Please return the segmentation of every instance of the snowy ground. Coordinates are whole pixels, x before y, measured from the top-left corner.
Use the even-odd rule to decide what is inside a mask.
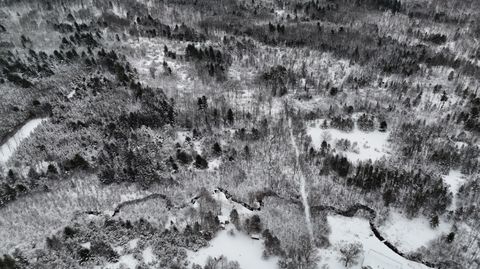
[[[466,177],[458,170],[450,170],[448,175],[443,176],[443,178],[444,182],[448,185],[453,195],[453,199],[451,205],[449,209],[451,210],[455,210],[456,206],[456,195],[461,186],[465,183],[466,179]]]
[[[356,128],[351,132],[346,132],[331,128],[327,128],[325,129],[321,128],[321,124],[322,120],[318,120],[313,126],[307,128],[307,133],[312,139],[313,144],[316,148],[320,148],[323,141],[325,140],[334,147],[337,140],[346,139],[351,142],[353,150],[344,152],[346,156],[349,160],[354,162],[363,161],[370,159],[373,161],[377,160],[388,154],[388,140],[389,132],[381,132],[377,130],[370,132],[364,132]],[[353,145],[356,143],[357,146]]]
[[[430,227],[429,220],[424,217],[417,217],[410,220],[398,212],[394,211],[391,211],[388,218],[383,225],[379,227],[380,232],[387,240],[393,244],[400,250],[404,252],[412,252],[423,246],[427,246],[429,241],[433,240],[440,236],[443,233],[447,233],[450,231],[451,225],[440,219],[438,228],[433,229]]]
[[[278,258],[272,257],[266,260],[262,256],[264,248],[263,245],[263,240],[255,240],[246,234],[235,229],[234,225],[230,224],[223,230],[218,233],[214,239],[209,242],[209,246],[196,252],[188,251],[189,261],[203,266],[209,256],[218,258],[220,255],[224,255],[229,261],[235,261],[239,262],[241,268],[248,268],[277,269]],[[241,218],[250,216],[252,212],[240,205],[226,198],[224,193],[217,191],[212,193],[212,197],[221,205],[221,215],[218,216],[221,221],[228,220],[231,210],[235,208],[238,212]],[[229,232],[233,230],[233,235]]]
[[[10,138],[0,147],[0,163],[6,163],[10,158],[13,154],[22,141],[30,135],[38,125],[47,120],[46,118],[40,118],[38,119],[33,119],[29,121],[24,125]]]
[[[203,266],[209,256],[218,258],[220,255],[224,255],[229,261],[236,261],[240,264],[240,268],[250,269],[255,268],[270,269],[274,269],[278,268],[277,263],[279,258],[272,257],[268,259],[263,259],[262,254],[264,249],[262,240],[256,240],[252,239],[247,235],[236,230],[232,224],[226,226],[226,230],[219,232],[215,238],[211,240],[208,247],[201,249],[197,252],[188,251],[189,260],[193,263],[199,264]],[[229,234],[228,232],[233,229],[234,231],[234,235]]]
[[[340,216],[328,216],[328,222],[331,228],[332,232],[329,239],[333,247],[326,249],[320,249],[319,252],[321,259],[318,268],[343,269],[346,267],[339,261],[338,250],[338,246],[347,243],[360,242],[363,246],[363,253],[357,264],[350,268],[359,269],[363,266],[370,266],[375,269],[394,269],[398,268],[407,269],[424,269],[428,267],[418,263],[410,261],[398,255],[387,247],[380,241],[376,238],[371,230],[367,220],[355,217],[351,218]]]

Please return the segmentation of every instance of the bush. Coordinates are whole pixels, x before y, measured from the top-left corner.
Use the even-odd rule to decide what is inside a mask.
[[[186,152],[182,150],[178,150],[177,153],[177,158],[180,162],[181,163],[187,165],[185,164],[190,164],[192,161],[193,160],[191,155]]]
[[[201,169],[207,169],[208,167],[208,161],[205,160],[201,155],[197,155],[195,159],[195,163],[194,164],[196,168]]]
[[[87,169],[89,168],[89,164],[81,155],[77,153],[71,160],[67,160],[64,164],[64,168],[68,171],[78,169]]]

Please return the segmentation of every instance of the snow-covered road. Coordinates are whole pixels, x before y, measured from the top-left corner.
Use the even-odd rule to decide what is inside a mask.
[[[46,118],[38,118],[30,120],[26,123],[11,137],[0,147],[0,164],[6,163],[11,157],[20,144],[25,138],[29,137],[32,132],[42,123],[48,119]]]
[[[290,117],[288,120],[288,126],[290,134],[291,139],[291,143],[293,147],[295,152],[296,164],[298,172],[298,176],[300,185],[299,187],[305,214],[306,221],[309,234],[311,242],[313,242],[313,230],[312,226],[311,221],[310,207],[308,203],[308,196],[305,188],[306,182],[305,177],[302,171],[300,164],[300,152],[296,143],[293,131],[292,122]]]

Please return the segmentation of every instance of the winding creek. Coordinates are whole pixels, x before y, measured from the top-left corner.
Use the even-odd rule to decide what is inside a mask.
[[[369,214],[368,220],[370,229],[376,238],[383,244],[402,258],[420,263],[428,267],[436,267],[436,265],[420,258],[413,259],[401,251],[381,235],[378,228],[375,223],[377,215],[376,211],[368,206],[361,204],[355,204],[345,209],[340,209],[333,206],[325,205],[318,205],[312,206],[308,205],[308,201],[305,189],[305,178],[300,173],[299,177],[301,193],[301,200],[290,198],[284,198],[273,192],[264,193],[263,197],[272,196],[298,205],[304,208],[307,223],[310,236],[313,237],[313,229],[309,221],[311,215],[324,211],[327,211],[341,216],[350,218],[355,217],[358,211],[363,211]],[[24,139],[25,139],[40,125],[48,119],[46,118],[36,118],[28,121],[17,130],[0,148],[0,164],[6,163],[11,157]],[[121,211],[124,206],[141,203],[153,199],[163,199],[167,201],[167,205],[169,209],[173,208],[180,209],[186,207],[189,203],[178,206],[174,206],[165,194],[158,194],[154,193],[141,198],[131,200],[120,203],[115,207],[111,217],[113,217]],[[234,197],[225,189],[218,187],[215,192],[219,191],[224,194],[226,198],[250,211],[260,211],[264,202],[260,201],[260,207],[254,207]],[[291,135],[292,141],[298,160],[298,152],[292,132]],[[101,214],[101,212],[90,211],[86,211],[79,214]],[[190,200],[190,204],[194,204],[199,197],[198,195]],[[291,129],[291,121],[289,121],[289,126]]]
[[[345,209],[341,209],[328,205],[320,205],[310,206],[309,211],[312,215],[317,214],[323,211],[327,211],[337,215],[349,218],[354,218],[359,211],[367,212],[369,216],[368,219],[369,227],[376,239],[386,247],[399,256],[409,261],[416,262],[433,269],[438,266],[437,265],[419,258],[414,259],[401,251],[381,235],[378,227],[376,226],[375,221],[377,215],[376,211],[367,205],[359,204],[355,204]],[[173,206],[166,196],[162,194],[152,194],[144,197],[123,202],[115,207],[115,214],[119,212],[124,206],[140,203],[152,199],[165,199],[170,206],[168,207],[180,209],[188,206],[189,203],[178,206]],[[254,207],[236,198],[225,189],[218,187],[213,192],[220,192],[224,194],[226,198],[250,211],[261,211],[263,203],[264,202],[260,201],[260,207]],[[288,198],[282,197],[274,192],[267,192],[263,197],[269,196],[278,198],[303,207],[303,202],[297,199]],[[190,204],[195,204],[200,197],[199,195],[190,200]]]

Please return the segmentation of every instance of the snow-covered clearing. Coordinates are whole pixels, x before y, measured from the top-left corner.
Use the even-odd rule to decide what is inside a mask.
[[[307,128],[307,134],[311,137],[313,145],[317,148],[321,148],[321,145],[324,140],[334,147],[336,142],[341,139],[345,139],[350,141],[352,145],[351,150],[344,152],[346,156],[349,160],[354,162],[363,161],[370,159],[373,161],[377,160],[388,154],[388,141],[389,132],[381,132],[377,130],[370,132],[364,132],[355,127],[353,131],[347,132],[332,128],[321,128],[321,120],[316,122],[313,126]]]
[[[232,224],[226,226],[226,230],[220,231],[214,239],[210,241],[209,246],[201,249],[198,252],[188,251],[189,261],[204,266],[209,256],[218,258],[221,255],[225,256],[229,261],[236,261],[240,264],[240,268],[253,269],[251,268],[274,269],[278,268],[277,266],[278,258],[274,257],[270,257],[269,259],[263,259],[262,254],[264,249],[262,240],[254,240],[247,235],[236,230]],[[235,233],[232,235],[228,233],[233,229]]]
[[[193,134],[191,131],[178,131],[176,134],[176,139],[175,141],[181,144],[185,144],[188,146],[189,146],[199,154],[202,154],[202,144],[200,140],[192,140]],[[189,138],[188,142],[187,139],[187,138]]]
[[[144,261],[147,265],[154,262],[156,259],[156,258],[155,254],[154,254],[151,246],[148,247],[143,250],[142,255]]]
[[[30,135],[38,125],[47,120],[46,118],[36,118],[38,119],[33,119],[29,121],[25,124],[10,138],[0,147],[0,163],[6,163],[10,158],[13,154],[22,141]]]
[[[450,231],[451,225],[441,219],[439,221],[439,226],[434,229],[431,228],[429,220],[424,217],[417,217],[410,220],[398,212],[394,211],[391,211],[388,218],[382,226],[378,227],[382,235],[390,242],[403,252],[412,252],[423,246],[427,246],[428,242],[437,238],[443,233],[447,233]]]
[[[449,186],[449,188],[453,195],[453,199],[451,205],[449,209],[453,211],[456,207],[456,195],[461,186],[463,185],[466,180],[466,177],[458,170],[450,170],[448,175],[444,175],[443,178],[444,182]]]
[[[76,91],[74,90],[72,90],[67,96],[68,99],[74,98],[72,97],[75,95]]]
[[[220,191],[216,190],[212,193],[212,197],[221,205],[221,215],[218,215],[219,219],[229,219],[230,213],[235,208],[240,216],[249,217],[253,214],[250,210],[246,208],[242,205],[234,202],[229,199],[227,199],[224,193]]]
[[[208,169],[210,171],[218,170],[218,169],[222,163],[221,159],[219,158],[215,158],[217,159],[213,159],[209,161],[208,166],[209,166]]]
[[[325,266],[330,269],[343,269],[346,267],[339,260],[338,246],[348,243],[359,242],[363,245],[363,254],[356,265],[352,266],[353,269],[359,269],[366,265],[376,269],[394,269],[398,268],[407,269],[422,269],[429,268],[422,264],[410,261],[398,255],[386,246],[379,240],[374,235],[370,228],[368,220],[355,217],[351,218],[335,215],[337,216],[328,216],[328,222],[332,230],[329,239],[332,244],[331,248],[318,250],[321,258],[318,268]]]
[[[87,242],[79,245],[81,245],[81,247],[88,249],[92,248],[91,247],[91,242]]]
[[[263,240],[255,240],[246,234],[235,229],[232,224],[227,224],[224,230],[221,231],[209,242],[209,246],[196,252],[188,251],[189,261],[204,266],[209,256],[218,258],[221,255],[225,256],[229,261],[235,261],[239,262],[241,268],[253,268],[272,269],[277,268],[278,257],[272,257],[266,260],[262,257],[264,248],[263,245]],[[232,209],[236,209],[241,217],[249,217],[253,213],[243,206],[234,202],[227,198],[223,192],[217,190],[212,193],[212,197],[221,205],[221,213],[218,217],[221,222],[229,219],[229,215]],[[233,230],[233,234],[229,233]]]

